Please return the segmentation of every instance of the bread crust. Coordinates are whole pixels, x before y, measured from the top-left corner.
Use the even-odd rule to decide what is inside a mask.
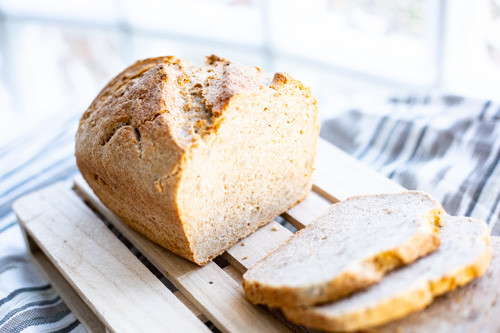
[[[177,139],[169,125],[169,119],[158,113],[162,99],[163,89],[170,89],[171,82],[164,81],[174,59],[170,57],[161,57],[137,62],[118,75],[99,94],[82,117],[76,137],[76,147],[75,152],[78,166],[83,176],[95,193],[106,206],[111,209],[132,227],[157,243],[188,259],[192,259],[193,255],[183,229],[175,203],[179,177],[177,170],[182,163],[182,159],[185,152],[185,145]],[[169,148],[169,155],[161,164],[142,162],[145,158],[153,162],[149,152],[152,147],[139,146],[147,136],[158,144]],[[162,184],[165,195],[161,196],[151,188],[140,186],[141,182],[155,183],[156,179],[145,179],[146,172],[152,175],[170,176],[170,181]],[[161,208],[146,212],[137,205],[146,206],[155,200]],[[167,219],[170,224],[168,228],[162,228],[159,222]],[[153,222],[149,226],[139,222],[143,217]],[[115,193],[123,193],[119,198]],[[130,197],[126,193],[135,193]],[[139,128],[141,138],[137,135]]]
[[[207,58],[207,67],[196,67],[183,60],[169,56],[138,61],[109,82],[94,100],[82,117],[76,136],[75,154],[80,172],[102,202],[133,228],[160,245],[185,258],[198,264],[204,264],[261,225],[266,223],[304,197],[310,191],[315,145],[319,130],[316,101],[307,89],[286,74],[276,73],[274,80],[255,68],[249,68],[212,55]],[[238,233],[234,232],[219,244],[203,244],[198,235],[210,227],[193,218],[189,208],[195,200],[206,200],[190,190],[192,175],[201,162],[218,144],[221,128],[231,127],[232,120],[249,110],[241,110],[249,98],[266,99],[276,103],[284,103],[286,96],[294,94],[304,103],[303,110],[311,116],[310,123],[294,125],[303,126],[309,138],[308,145],[314,144],[307,162],[310,171],[296,180],[302,185],[279,207],[266,208],[267,215],[263,215],[260,221],[249,221],[249,227]],[[259,114],[248,121],[257,122]]]

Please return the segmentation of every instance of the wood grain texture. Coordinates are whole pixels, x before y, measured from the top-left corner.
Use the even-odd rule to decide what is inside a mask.
[[[206,323],[208,320],[200,310],[184,296],[181,292],[177,290],[177,291],[174,292],[174,295],[202,322]]]
[[[128,250],[65,183],[59,183],[26,196],[15,202],[14,208],[23,227],[69,283],[104,325],[112,332],[134,332],[143,331],[199,332],[208,331],[207,327],[199,320]]]
[[[317,193],[312,191],[303,201],[292,208],[282,215],[286,220],[297,228],[300,229],[306,226],[325,213],[332,204],[328,199],[326,199]]]
[[[232,265],[229,265],[223,268],[223,270],[230,276],[240,285],[242,284],[243,280],[242,273]]]
[[[292,232],[277,222],[274,221],[260,228],[257,231],[236,243],[223,254],[226,259],[234,266],[243,273],[268,254],[276,249],[288,240],[293,234]]]
[[[22,229],[23,235],[32,259],[35,264],[63,300],[68,307],[76,316],[87,331],[94,333],[107,332],[106,328],[72,287],[41,250],[31,236],[27,235],[25,229]],[[179,291],[175,291],[174,294],[199,320],[205,323],[209,320]],[[235,270],[231,265],[227,267]]]
[[[102,333],[106,332],[106,328],[85,302],[76,292],[71,285],[56,268],[38,246],[31,236],[27,234],[25,229],[22,229],[25,240],[34,263],[44,276],[50,282],[52,286],[68,307],[79,320],[83,327],[88,331],[92,333]]]
[[[227,332],[284,332],[289,331],[285,325],[262,307],[255,307],[246,300],[241,286],[221,268],[213,262],[200,267],[174,254],[151,241],[133,230],[118,217],[101,203],[82,178],[76,178],[75,186],[81,195],[125,236],[153,265],[166,275],[169,280],[211,321],[222,331]]]

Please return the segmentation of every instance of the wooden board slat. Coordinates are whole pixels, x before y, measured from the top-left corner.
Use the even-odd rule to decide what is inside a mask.
[[[68,307],[77,317],[86,330],[93,333],[103,333],[107,331],[105,327],[94,313],[90,309],[87,305],[57,269],[40,249],[31,236],[27,234],[25,229],[22,229],[23,235],[31,257],[35,264],[63,300]],[[175,291],[174,294],[199,320],[205,323],[209,320],[179,291]]]
[[[200,310],[184,296],[181,292],[177,290],[177,291],[174,292],[174,295],[202,322],[206,323],[208,320]]]
[[[106,333],[106,328],[85,302],[76,292],[70,284],[50,261],[47,257],[31,237],[31,236],[26,233],[26,230],[22,229],[25,240],[31,256],[35,264],[52,286],[68,307],[79,320],[83,327],[88,331],[94,333]]]
[[[314,221],[317,218],[324,214],[332,204],[330,201],[321,196],[317,192],[312,191],[304,200],[283,214],[283,217],[289,222],[297,228],[300,229]]]
[[[27,233],[93,312],[111,332],[136,332],[140,331],[151,332],[162,331],[181,332],[198,332],[209,331],[207,327],[199,320],[129,251],[95,215],[70,188],[67,183],[59,183],[24,197],[15,202],[14,207],[20,222]]]
[[[292,232],[277,222],[274,221],[260,228],[252,234],[241,240],[226,251],[223,255],[233,266],[243,273],[269,253],[275,250],[289,239],[293,234]]]
[[[394,182],[365,165],[320,137],[318,141],[316,163],[316,169],[313,175],[313,181],[315,190],[323,196],[333,202],[344,200],[351,196],[395,192],[400,192],[406,190],[402,186]]]
[[[240,285],[242,284],[243,280],[241,271],[240,271],[233,266],[234,265],[229,265],[223,268],[223,270],[230,276]]]
[[[132,229],[117,216],[101,203],[82,178],[78,177],[75,181],[75,187],[85,200],[96,209],[110,222],[157,268],[207,317],[211,321],[222,331],[233,332],[284,332],[289,331],[283,323],[263,308],[254,306],[247,301],[243,293],[242,287],[216,264],[212,262],[200,267],[176,255],[156,244]]]

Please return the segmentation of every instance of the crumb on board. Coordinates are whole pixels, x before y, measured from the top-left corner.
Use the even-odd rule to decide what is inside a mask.
[[[273,226],[271,230],[273,231],[277,231],[280,229],[276,226]]]
[[[243,243],[241,243],[241,246],[245,246],[246,245],[243,241]]]
[[[241,259],[244,260],[245,260],[249,257],[247,256],[246,256]]]
[[[209,284],[213,284],[213,281],[209,281]]]

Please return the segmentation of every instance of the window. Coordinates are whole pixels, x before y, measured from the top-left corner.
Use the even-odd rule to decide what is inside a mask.
[[[299,77],[314,88],[321,101],[327,101],[335,93],[335,104],[346,108],[354,99],[342,101],[350,92],[377,91],[382,87],[388,92],[404,89],[438,90],[447,92],[498,99],[497,88],[500,84],[500,0],[245,0],[142,0],[88,0],[69,1],[0,0],[0,24],[2,28],[0,38],[0,112],[45,113],[69,108],[80,113],[107,81],[125,66],[140,58],[170,54],[183,56],[201,63],[204,55],[215,53],[230,59],[262,67],[268,71],[285,70]]]

